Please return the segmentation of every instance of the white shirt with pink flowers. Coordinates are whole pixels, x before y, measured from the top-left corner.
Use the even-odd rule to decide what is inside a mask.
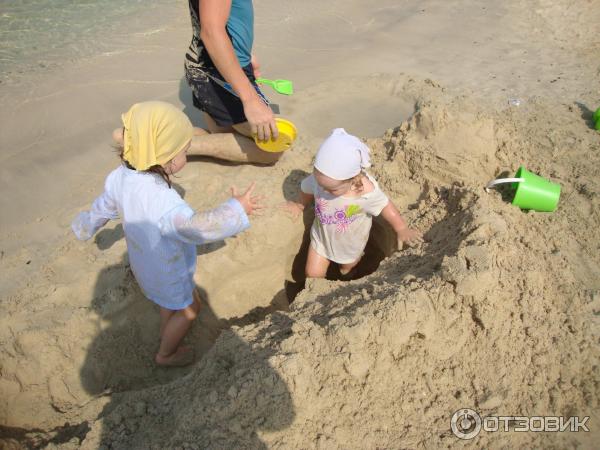
[[[357,197],[335,196],[324,190],[316,181],[312,174],[301,182],[301,191],[315,196],[315,218],[311,230],[311,245],[318,254],[334,262],[341,264],[352,263],[361,257],[368,240],[373,216],[378,216],[389,201],[372,176],[365,174],[374,185],[374,190]]]

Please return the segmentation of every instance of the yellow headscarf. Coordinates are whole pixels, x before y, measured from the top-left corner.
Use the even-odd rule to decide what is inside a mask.
[[[181,111],[169,103],[158,101],[151,101],[134,104],[127,112],[121,115],[124,128],[124,145],[123,156],[126,161],[137,170],[145,170],[156,164],[164,165],[183,149],[193,136],[193,127],[188,117]]]

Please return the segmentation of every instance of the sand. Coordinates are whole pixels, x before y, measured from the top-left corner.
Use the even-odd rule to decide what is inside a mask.
[[[129,49],[65,65],[41,78],[25,77],[1,84],[2,208],[0,239],[0,441],[6,448],[439,448],[460,445],[481,448],[594,448],[599,439],[600,241],[596,235],[600,197],[600,134],[592,129],[591,111],[600,105],[600,42],[594,36],[600,13],[594,2],[543,1],[487,3],[465,1],[348,2],[288,4],[256,1],[257,50],[265,77],[293,79],[297,90],[293,97],[270,96],[299,128],[299,140],[274,168],[225,164],[200,158],[189,162],[176,183],[192,206],[206,209],[226,199],[231,184],[242,187],[255,180],[271,208],[243,236],[199,248],[197,281],[208,301],[188,340],[196,350],[197,364],[181,369],[158,369],[151,362],[157,343],[158,312],[142,295],[129,270],[121,225],[112,222],[89,243],[76,242],[67,226],[76,212],[89,206],[117,159],[110,146],[110,133],[131,102],[158,98],[180,105],[198,123],[182,73],[183,54],[191,33],[184,4],[177,19],[153,35],[133,36]],[[296,193],[321,138],[338,125],[366,139],[373,150],[373,174],[412,225],[425,232],[426,244],[397,252],[392,230],[377,220],[361,270],[362,278],[353,281],[311,280],[303,288],[302,266],[311,214],[295,222],[277,208]],[[460,441],[449,429],[453,412],[471,407],[484,416],[589,416],[589,433],[482,432],[472,441]],[[482,186],[497,176],[514,173],[520,164],[563,186],[559,210],[550,214],[524,212],[506,202],[498,192],[486,193]]]

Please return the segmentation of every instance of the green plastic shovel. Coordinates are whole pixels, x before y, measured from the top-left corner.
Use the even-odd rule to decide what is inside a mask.
[[[264,78],[256,78],[256,82],[260,84],[264,84],[269,86],[273,88],[277,92],[281,94],[288,95],[293,95],[293,85],[291,81],[282,79],[272,80]]]

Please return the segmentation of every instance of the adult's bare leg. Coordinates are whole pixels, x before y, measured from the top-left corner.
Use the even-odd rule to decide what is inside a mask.
[[[236,162],[244,162],[264,164],[274,164],[280,158],[282,153],[276,153],[266,152],[257,147],[252,137],[250,127],[248,123],[237,124],[230,127],[219,127],[210,116],[204,113],[204,119],[210,134],[196,135],[192,138],[192,143],[187,155],[206,156]]]

